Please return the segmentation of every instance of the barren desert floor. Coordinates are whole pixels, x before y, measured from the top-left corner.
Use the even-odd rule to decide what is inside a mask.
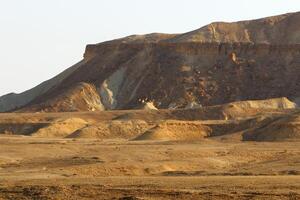
[[[38,138],[23,136],[14,136],[2,135],[0,139],[0,199],[183,199],[300,199],[300,142],[249,142],[225,141],[218,139],[206,139],[195,142],[143,141],[84,139],[60,139]]]

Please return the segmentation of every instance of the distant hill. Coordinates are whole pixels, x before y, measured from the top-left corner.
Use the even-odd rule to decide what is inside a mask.
[[[154,33],[146,35],[135,35],[94,45],[87,45],[83,61],[73,66],[52,79],[45,82],[38,86],[20,94],[10,94],[0,97],[0,112],[9,111],[28,112],[39,111],[50,112],[87,111],[140,108],[144,103],[152,102],[154,107],[168,109],[185,108],[189,105],[201,106],[222,104],[242,100],[256,100],[283,97],[287,97],[291,100],[299,100],[300,94],[300,13],[291,13],[287,14],[255,20],[231,23],[219,22],[208,25],[194,31],[182,34],[166,34]]]

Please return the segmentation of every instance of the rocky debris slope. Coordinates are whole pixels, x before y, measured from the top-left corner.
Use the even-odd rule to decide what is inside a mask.
[[[89,111],[104,110],[104,107],[101,102],[100,97],[94,85],[89,84],[80,82],[80,83],[74,85],[74,86],[67,89],[55,96],[55,98],[47,100],[41,103],[31,106],[30,109],[31,112],[39,111],[46,112],[65,112],[72,111],[70,112],[83,111]],[[27,109],[26,108],[18,110],[18,112],[27,111]]]

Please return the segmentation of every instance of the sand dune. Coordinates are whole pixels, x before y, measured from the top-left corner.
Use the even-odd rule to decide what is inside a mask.
[[[32,136],[39,137],[58,137],[62,138],[67,136],[71,133],[86,126],[87,124],[88,123],[84,120],[79,118],[67,118],[69,119],[58,120],[54,122],[53,122],[47,126],[40,129],[36,132],[32,134]]]
[[[91,125],[78,130],[71,134],[66,137],[69,138],[87,138],[108,139],[114,139],[118,138],[125,139],[129,139],[136,136],[137,135],[142,133],[147,130],[150,126],[149,124],[142,120],[133,120],[123,121],[113,120],[115,121],[107,122],[103,122]]]
[[[135,138],[135,140],[199,140],[209,136],[212,130],[208,127],[200,124],[189,122],[179,121],[181,122],[171,121],[167,121],[162,123],[161,123],[150,129],[141,135]]]

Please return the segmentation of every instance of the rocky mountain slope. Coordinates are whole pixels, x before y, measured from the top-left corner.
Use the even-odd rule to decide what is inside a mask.
[[[42,111],[47,112],[76,111],[88,111],[138,108],[146,102],[152,102],[155,108],[186,108],[222,104],[235,101],[246,100],[254,100],[284,97],[297,101],[300,94],[299,76],[300,54],[300,13],[292,13],[283,15],[256,20],[231,23],[214,23],[191,32],[177,35],[163,34],[137,35],[93,45],[88,45],[84,54],[84,60],[56,77],[24,93],[18,95],[14,94],[7,95],[0,98],[0,112],[13,110],[20,112]]]

